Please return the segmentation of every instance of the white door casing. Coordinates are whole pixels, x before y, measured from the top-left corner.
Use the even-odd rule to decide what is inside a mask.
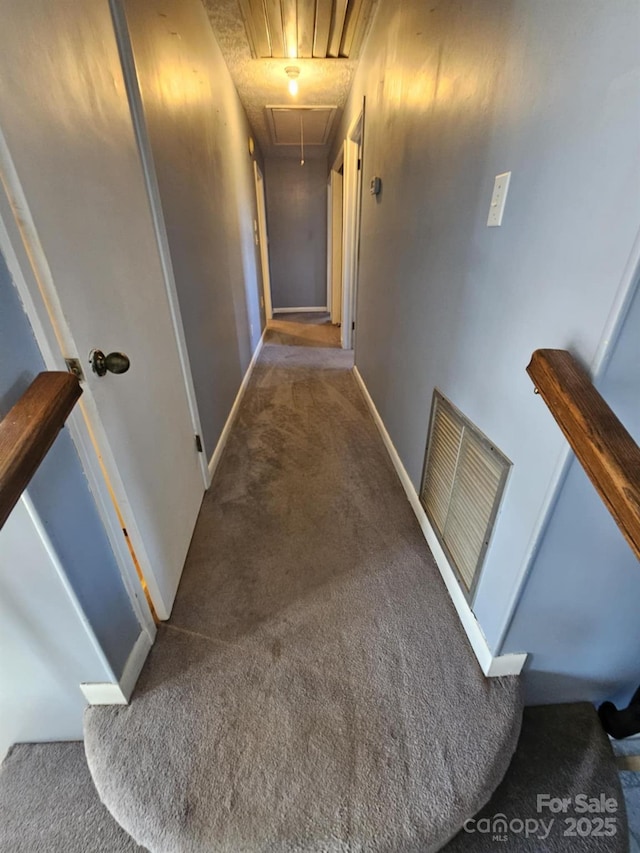
[[[343,349],[352,349],[354,340],[353,327],[355,320],[356,294],[358,270],[358,256],[361,188],[361,171],[359,167],[362,135],[363,112],[361,112],[349,128],[344,144],[343,197],[343,233],[342,256],[342,312],[341,343]]]
[[[270,279],[268,239],[266,216],[266,209],[264,179],[261,171],[256,161],[254,161],[254,172],[256,191],[257,210],[258,218],[258,236],[260,247],[261,268],[262,274],[265,317],[267,321],[272,319],[273,313]]]
[[[15,257],[27,257],[30,269],[23,269],[23,284],[31,290],[24,304],[39,315],[30,319],[48,338],[50,358],[60,370],[64,355],[80,359],[86,379],[79,409],[113,493],[160,619],[169,616],[204,489],[176,334],[108,5],[98,0],[84,2],[80,13],[68,6],[36,0],[28,4],[3,4],[5,26],[0,33],[0,76],[11,83],[0,91],[1,173],[14,218],[5,231],[19,234],[23,251],[14,245]],[[87,363],[91,348],[124,351],[132,361],[128,374],[95,377]],[[81,458],[91,453],[85,442]]]
[[[333,315],[332,269],[333,248],[332,215],[333,207],[331,178],[330,176],[327,186],[327,220],[326,224],[327,242],[326,284],[326,301],[327,311],[331,319]]]
[[[330,175],[330,241],[331,247],[329,272],[330,276],[331,300],[331,322],[335,324],[341,323],[342,313],[342,261],[343,219],[343,176],[334,166]]]

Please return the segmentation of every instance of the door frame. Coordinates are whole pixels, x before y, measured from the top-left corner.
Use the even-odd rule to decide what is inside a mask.
[[[30,211],[3,135],[0,129],[0,247],[30,323],[47,370],[66,371],[65,354],[75,354],[77,350],[59,302],[54,283],[31,216]],[[141,540],[134,519],[127,514],[128,507],[122,483],[88,383],[83,383],[83,394],[66,422],[96,503],[98,511],[118,565],[131,605],[144,633],[152,644],[156,633],[156,627],[135,562],[124,535],[116,505],[125,513],[124,522],[130,534],[136,531],[135,540]],[[144,578],[151,588],[154,578]]]
[[[343,194],[342,293],[342,310],[341,343],[343,349],[354,349],[353,327],[356,319],[356,302],[357,292],[362,183],[362,171],[361,167],[364,124],[364,101],[363,106],[350,125],[344,141]]]
[[[327,216],[326,231],[327,235],[326,248],[326,300],[327,310],[332,323],[333,307],[332,276],[333,243],[332,222],[332,216],[333,208],[332,197],[331,174],[327,186]]]
[[[265,320],[270,321],[273,316],[273,311],[270,278],[268,238],[266,215],[266,206],[264,176],[256,160],[254,160],[254,177],[256,193],[256,199],[258,222],[258,236],[260,252],[264,302]]]
[[[328,265],[327,276],[328,304],[332,323],[338,325],[342,322],[342,285],[343,195],[343,176],[340,171],[343,167],[344,153],[344,145],[342,145],[330,171],[328,189]]]

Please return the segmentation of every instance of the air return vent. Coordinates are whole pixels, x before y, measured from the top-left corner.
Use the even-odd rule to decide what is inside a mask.
[[[423,481],[420,497],[426,512],[451,563],[456,570],[468,598],[472,597],[493,527],[511,463],[471,422],[436,390],[434,394]]]

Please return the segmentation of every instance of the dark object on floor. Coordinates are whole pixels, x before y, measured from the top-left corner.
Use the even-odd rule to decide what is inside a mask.
[[[630,853],[640,853],[640,772],[626,771],[620,771],[620,777],[626,804],[629,825],[630,839]]]
[[[427,853],[441,848],[484,804],[505,774],[518,739],[522,710],[518,678],[484,679],[438,570],[351,371],[351,355],[340,349],[265,345],[253,374],[209,493],[205,496],[170,622],[162,626],[129,706],[91,707],[85,715],[86,753],[101,799],[131,835],[155,853],[295,853]]]
[[[640,733],[640,686],[633,695],[629,704],[626,708],[618,710],[612,702],[606,702],[601,705],[598,711],[601,722],[606,732],[616,739],[622,739]]]
[[[82,742],[63,742],[59,743],[19,744],[11,748],[0,769],[0,850],[4,853],[146,853],[115,821],[100,801],[88,770]]]
[[[592,705],[587,703],[526,707],[518,746],[509,770],[491,799],[474,820],[443,848],[443,853],[493,853],[497,850],[538,853],[559,853],[565,851],[590,853],[628,853],[627,811],[613,752]],[[561,810],[554,811],[564,801]]]

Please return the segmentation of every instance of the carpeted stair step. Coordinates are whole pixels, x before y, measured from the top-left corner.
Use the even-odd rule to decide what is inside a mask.
[[[447,853],[494,853],[497,848],[521,853],[573,851],[588,853],[628,853],[629,835],[625,800],[611,744],[601,725],[594,707],[589,702],[525,708],[517,750],[506,775],[489,802],[444,849]]]
[[[93,784],[86,761],[82,741],[14,745],[0,767],[0,852],[5,853],[144,853],[144,848],[140,847],[116,822],[101,802]]]
[[[516,753],[505,777],[486,807],[443,849],[444,853],[495,853],[496,849],[521,853],[576,851],[586,853],[623,853],[628,849],[624,803],[611,749],[598,724],[594,709],[587,704],[525,708],[522,729]],[[0,850],[15,853],[133,853],[144,851],[121,829],[100,801],[89,775],[82,743],[20,745],[13,748],[0,770]],[[596,812],[576,813],[571,807],[564,813],[537,812],[537,796],[543,792],[575,804],[577,795],[586,795],[591,801],[616,801],[618,808],[603,815]],[[620,773],[631,810],[632,831],[640,832],[640,773]],[[615,818],[616,835],[598,835],[599,817]],[[572,828],[565,820],[582,817],[581,834],[564,834]],[[270,848],[274,853],[287,847],[276,842]],[[632,853],[639,848],[632,833]],[[548,831],[550,817],[555,821]]]

